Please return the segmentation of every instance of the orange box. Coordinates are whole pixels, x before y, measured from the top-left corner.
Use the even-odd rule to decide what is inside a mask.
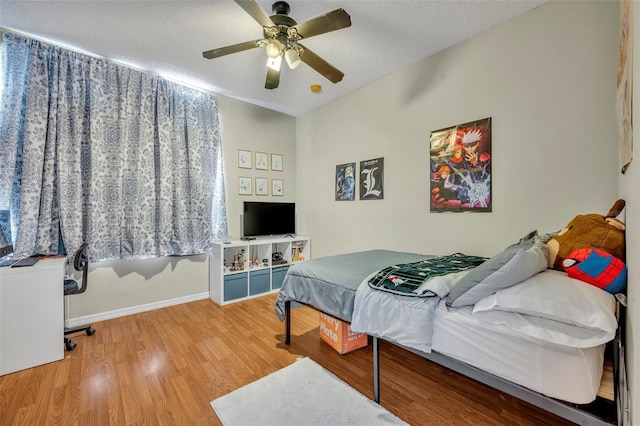
[[[355,333],[351,331],[350,324],[323,313],[320,313],[320,324],[319,329],[320,337],[341,354],[344,354],[363,347],[366,347],[368,343],[367,335],[363,333]]]

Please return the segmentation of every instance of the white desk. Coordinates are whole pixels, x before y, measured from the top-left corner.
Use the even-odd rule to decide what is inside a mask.
[[[14,268],[0,266],[0,375],[6,374],[62,359],[64,355],[64,303],[63,286],[65,258],[41,259],[35,266]]]

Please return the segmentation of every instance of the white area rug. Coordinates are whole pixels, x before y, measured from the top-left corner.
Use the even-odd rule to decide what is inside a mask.
[[[408,425],[381,406],[370,400],[309,358],[303,358],[290,365],[213,401],[211,405],[224,426],[279,425],[294,425],[298,426],[323,425],[339,426],[344,425]]]

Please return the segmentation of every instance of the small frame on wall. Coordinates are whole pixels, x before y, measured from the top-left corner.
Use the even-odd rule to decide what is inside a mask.
[[[252,195],[252,179],[249,177],[239,177],[238,186],[238,191],[239,195]]]
[[[336,166],[335,183],[335,201],[355,201],[355,179],[356,163],[347,163]]]
[[[258,170],[268,170],[268,154],[260,152],[256,152],[255,155],[255,168]]]
[[[384,173],[384,158],[378,158],[360,162],[360,184],[359,186],[360,200],[373,200],[384,199],[383,183]]]
[[[256,177],[255,180],[255,188],[256,195],[268,195],[268,179],[266,178],[260,178]]]
[[[283,171],[283,156],[279,154],[271,154],[271,169],[275,171]]]
[[[281,179],[272,179],[272,195],[275,196],[283,196],[283,180]]]
[[[243,150],[239,149],[238,152],[238,167],[240,168],[244,168],[251,169],[252,167],[252,155],[251,151]]]

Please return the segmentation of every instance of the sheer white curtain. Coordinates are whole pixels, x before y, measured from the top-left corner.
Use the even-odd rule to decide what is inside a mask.
[[[137,70],[10,33],[5,33],[0,48],[2,89],[0,101],[0,209],[10,207],[14,232],[14,249],[17,256],[58,252],[58,234],[60,229],[67,252],[72,253],[84,241],[89,242],[92,260],[150,257],[173,254],[204,253],[211,241],[228,238],[220,135],[216,97],[210,95]]]

